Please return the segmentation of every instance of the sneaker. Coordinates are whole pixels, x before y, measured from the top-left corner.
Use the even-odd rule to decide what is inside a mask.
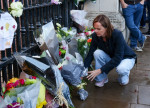
[[[150,36],[150,31],[148,31],[142,34],[146,35]]]
[[[127,85],[129,82],[129,76],[127,75],[122,75],[124,76],[120,76],[118,79],[119,84],[120,82],[120,85]]]
[[[142,52],[143,51],[141,47],[134,47],[131,49],[138,52]]]
[[[145,29],[146,27],[146,25],[142,26],[139,27]]]
[[[103,87],[105,83],[109,82],[108,81],[108,78],[105,78],[105,79],[99,82],[97,82],[96,81],[95,86],[99,87]]]
[[[147,38],[147,36],[145,36],[145,39],[142,45],[141,43],[141,46],[140,46],[142,50],[144,47],[144,45]]]

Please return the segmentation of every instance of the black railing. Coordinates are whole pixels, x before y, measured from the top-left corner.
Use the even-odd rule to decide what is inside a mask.
[[[50,0],[19,0],[24,4],[24,8],[23,15],[19,18],[15,18],[16,21],[18,25],[13,41],[12,48],[7,49],[4,51],[0,51],[0,86],[1,88],[1,83],[5,81],[6,82],[13,77],[19,77],[19,72],[20,74],[21,70],[18,65],[13,56],[16,53],[28,53],[33,54],[39,51],[38,47],[35,42],[34,39],[33,35],[33,31],[45,24],[51,21],[53,21],[55,27],[57,22],[61,24],[62,26],[66,26],[69,27],[73,25],[73,23],[70,17],[70,10],[73,9],[77,9],[77,8],[74,4],[73,0],[63,0],[62,4],[57,5],[53,4],[50,3]],[[12,2],[12,0],[9,0],[9,2],[8,4],[7,0],[0,0],[0,9],[5,10],[3,11],[8,11],[9,4]]]

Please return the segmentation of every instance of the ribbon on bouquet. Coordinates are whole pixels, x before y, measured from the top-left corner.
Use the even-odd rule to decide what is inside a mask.
[[[67,100],[65,99],[63,94],[62,91],[64,84],[65,83],[61,83],[57,92],[57,96],[53,99],[53,102],[57,102],[59,106],[63,106],[61,105],[65,104],[67,108],[69,108]]]
[[[78,89],[83,89],[86,84],[87,86],[87,83],[82,83],[78,85],[77,86]]]

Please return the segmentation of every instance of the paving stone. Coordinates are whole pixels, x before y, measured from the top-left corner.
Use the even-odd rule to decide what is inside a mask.
[[[89,93],[89,97],[94,99],[98,99],[113,100],[123,102],[133,103],[137,103],[137,96],[138,86],[136,85],[131,85],[123,86],[119,85],[119,83],[110,82],[110,80],[108,83],[104,85],[105,86],[101,88],[97,87],[94,86],[94,83],[88,85],[87,88],[86,88]]]
[[[137,104],[131,104],[131,107],[129,108],[150,108],[150,106]]]
[[[73,101],[75,105],[76,108],[130,108],[130,104],[129,103],[121,102],[110,100],[94,99],[90,97],[85,101],[83,101],[77,100],[77,99]]]
[[[141,104],[150,105],[150,86],[139,86],[139,93],[138,100],[138,104]]]

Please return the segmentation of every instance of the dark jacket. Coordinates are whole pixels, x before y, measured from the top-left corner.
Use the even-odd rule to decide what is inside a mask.
[[[112,35],[110,39],[108,39],[105,43],[102,38],[103,37],[98,37],[95,32],[92,35],[92,40],[91,44],[90,49],[86,58],[85,59],[84,65],[85,67],[89,67],[93,59],[93,55],[94,51],[98,48],[102,50],[106,53],[111,57],[111,60],[103,66],[101,67],[101,71],[106,73],[107,75],[111,69],[112,70],[115,66],[116,67],[120,64],[121,60],[125,59],[126,58],[136,58],[136,54],[133,51],[127,44],[124,39],[122,32],[116,29],[114,29],[112,33]]]

